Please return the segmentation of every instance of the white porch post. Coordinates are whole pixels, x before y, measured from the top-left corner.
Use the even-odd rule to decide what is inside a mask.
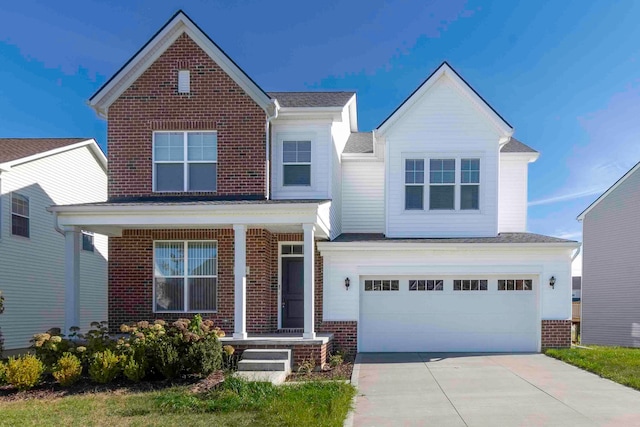
[[[315,339],[314,313],[314,270],[315,266],[314,257],[314,242],[315,224],[303,224],[304,236],[304,245],[303,249],[304,255],[304,327],[303,338],[308,339]]]
[[[234,297],[234,329],[233,338],[243,339],[247,339],[246,324],[246,225],[233,225],[235,242],[234,249],[234,274],[235,278]]]
[[[80,239],[81,231],[79,227],[71,226],[67,226],[63,228],[65,239],[65,265],[64,269],[65,275],[65,293],[64,308],[65,312],[64,331],[67,335],[70,333],[70,328],[74,326],[79,327],[80,317]]]

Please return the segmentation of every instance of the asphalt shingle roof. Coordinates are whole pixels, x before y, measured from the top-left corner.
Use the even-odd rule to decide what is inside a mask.
[[[373,153],[373,132],[354,132],[350,134],[345,146],[343,153],[352,153],[356,154],[367,153]]]
[[[289,108],[292,107],[302,108],[307,107],[344,107],[350,99],[354,96],[355,92],[268,92],[267,94],[272,98],[277,99],[281,107]]]
[[[502,147],[501,152],[506,153],[518,153],[525,152],[537,153],[537,151],[518,140],[512,137],[511,137],[509,142]]]
[[[464,243],[493,243],[497,244],[514,243],[577,243],[574,241],[532,233],[501,233],[494,237],[449,238],[386,238],[383,234],[373,233],[343,233],[332,241],[337,242],[379,242],[402,243],[451,243],[455,244]]]
[[[4,163],[38,154],[90,139],[91,138],[0,138],[0,163]]]

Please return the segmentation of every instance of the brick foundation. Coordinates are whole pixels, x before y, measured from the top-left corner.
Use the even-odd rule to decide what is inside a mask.
[[[332,350],[332,340],[325,344],[313,344],[315,345],[303,344],[277,345],[233,345],[233,346],[240,356],[245,349],[292,349],[293,367],[294,369],[303,362],[310,359],[314,360],[317,368],[320,368],[326,364],[328,356]]]
[[[541,327],[542,345],[541,343],[542,350],[549,348],[562,348],[571,346],[571,320],[542,320],[541,324],[542,328]]]
[[[355,355],[357,351],[357,321],[333,321],[331,322],[322,322],[317,326],[318,332],[331,333],[333,334],[333,351],[339,350],[351,355]]]

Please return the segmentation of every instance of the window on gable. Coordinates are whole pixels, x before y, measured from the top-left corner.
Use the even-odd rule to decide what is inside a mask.
[[[83,230],[82,233],[82,250],[92,252],[94,252],[94,234]]]
[[[30,237],[30,213],[29,200],[27,197],[17,193],[12,193],[12,206],[11,210],[12,214],[12,234],[17,236]]]
[[[154,155],[155,191],[159,192],[204,191],[208,192],[217,190],[217,132],[155,132],[154,137]]]
[[[283,185],[288,186],[311,186],[311,141],[283,141]]]
[[[405,159],[405,210],[422,210],[424,207],[424,159]]]
[[[479,209],[480,159],[461,159],[461,171],[460,204],[460,210],[475,210]]]
[[[190,91],[190,71],[188,70],[179,70],[178,73],[178,93],[189,93]]]
[[[451,210],[455,209],[455,159],[430,159],[430,176],[429,199],[429,210]]]
[[[217,241],[155,241],[154,246],[154,312],[213,312],[217,310]]]

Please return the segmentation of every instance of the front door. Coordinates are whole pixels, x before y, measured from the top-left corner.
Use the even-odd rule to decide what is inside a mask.
[[[304,314],[304,258],[300,257],[286,257],[281,259],[282,265],[282,328],[303,328],[304,324],[303,316]]]

